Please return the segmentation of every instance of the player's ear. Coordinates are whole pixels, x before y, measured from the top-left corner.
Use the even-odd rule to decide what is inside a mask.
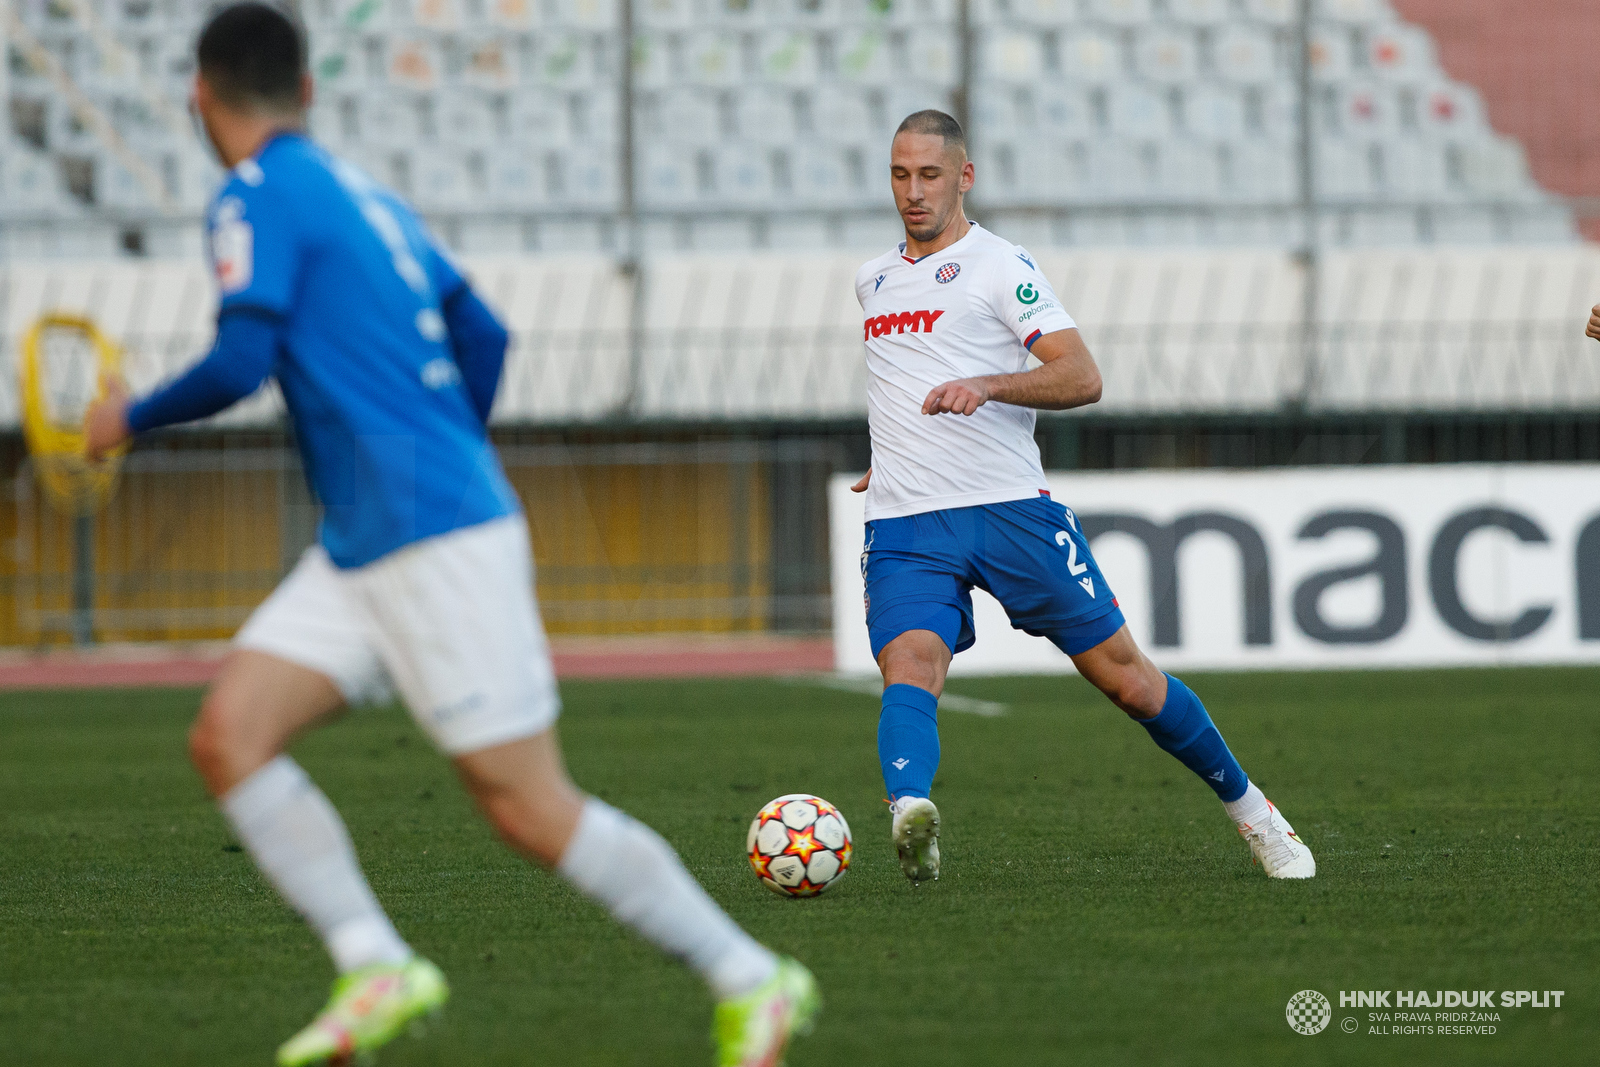
[[[970,191],[975,183],[975,166],[969,158],[962,163],[959,191],[963,193]]]
[[[308,72],[303,72],[300,79],[299,98],[299,107],[302,112],[310,111],[314,98],[314,81],[312,75]]]

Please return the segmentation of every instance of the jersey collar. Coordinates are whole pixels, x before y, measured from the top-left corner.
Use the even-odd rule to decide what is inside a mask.
[[[949,246],[937,252],[914,258],[906,255],[907,241],[899,242],[898,251],[901,259],[908,264],[915,265],[928,258],[945,253],[950,253],[971,236],[971,234],[980,227],[975,221],[968,219],[969,227],[968,232]]]

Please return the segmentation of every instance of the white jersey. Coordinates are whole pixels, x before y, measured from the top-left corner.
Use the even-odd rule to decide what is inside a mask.
[[[867,521],[1033,497],[1047,487],[1034,437],[1036,410],[990,401],[969,416],[920,412],[929,390],[947,381],[1026,370],[1029,347],[1041,336],[1075,326],[1027,252],[973,223],[965,236],[940,252],[915,260],[905,256],[905,245],[862,266],[855,283],[864,314],[864,336],[869,372],[869,416],[873,469],[864,512]]]

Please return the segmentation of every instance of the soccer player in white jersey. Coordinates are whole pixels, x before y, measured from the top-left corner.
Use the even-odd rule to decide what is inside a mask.
[[[914,883],[938,878],[940,815],[929,795],[939,758],[936,710],[951,658],[974,642],[971,589],[980,587],[997,597],[1015,627],[1049,639],[1071,657],[1078,671],[1215,791],[1269,877],[1310,878],[1316,870],[1312,853],[1240,768],[1199,699],[1184,683],[1158,670],[1138,648],[1071,509],[1050,499],[1034,437],[1036,410],[1063,410],[1094,403],[1101,397],[1100,374],[1078,331],[1027,252],[965,219],[962,199],[976,178],[959,124],[945,113],[923,110],[904,119],[892,142],[891,181],[907,238],[896,249],[864,265],[856,277],[868,364],[872,467],[854,490],[867,493],[863,570],[871,645],[885,681],[878,737],[880,761],[891,804],[893,837],[904,872]]]
[[[317,543],[246,624],[202,706],[191,736],[192,759],[230,824],[268,880],[318,932],[340,973],[327,1008],[277,1053],[283,1067],[363,1058],[445,1002],[444,976],[401,938],[364,879],[344,823],[284,747],[362,696],[393,687],[508,844],[563,876],[648,940],[696,968],[716,993],[717,1064],[771,1067],[817,1008],[815,986],[807,969],[758,945],[711,900],[657,833],[576,788],[567,776],[554,728],[560,702],[534,597],[527,524],[485,429],[507,345],[507,334],[403,201],[312,142],[303,132],[312,90],[301,29],[272,5],[241,2],[213,15],[199,38],[195,104],[217,153],[232,172],[209,214],[209,242],[221,295],[216,344],[206,359],[131,406],[120,387],[91,411],[86,429],[91,454],[100,454],[135,433],[212,414],[254,392],[270,375],[280,385],[310,479],[325,510]]]

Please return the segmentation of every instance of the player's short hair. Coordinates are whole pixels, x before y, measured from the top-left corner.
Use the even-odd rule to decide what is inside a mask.
[[[965,155],[967,146],[964,131],[955,118],[948,114],[934,109],[926,109],[908,115],[900,124],[894,136],[905,133],[936,135],[943,139],[946,149],[957,148]]]
[[[307,48],[305,35],[297,20],[278,6],[253,0],[223,6],[208,19],[197,41],[197,58],[200,74],[222,102],[233,108],[279,112],[299,111],[302,79],[307,70]]]

